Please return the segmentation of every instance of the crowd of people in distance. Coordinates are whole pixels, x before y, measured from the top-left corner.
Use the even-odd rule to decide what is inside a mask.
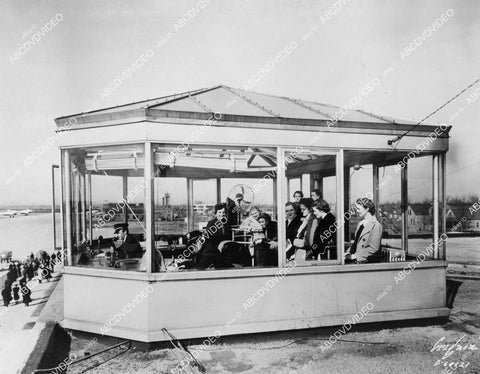
[[[31,291],[27,283],[36,278],[40,284],[43,280],[50,281],[57,259],[60,259],[60,252],[54,253],[50,256],[46,251],[39,251],[35,257],[32,252],[24,262],[14,261],[10,261],[2,293],[3,303],[5,307],[11,305],[20,303],[20,297],[22,297],[22,301],[27,307],[32,300],[31,297]]]

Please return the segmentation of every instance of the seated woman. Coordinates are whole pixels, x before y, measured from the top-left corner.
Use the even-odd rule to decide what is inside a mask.
[[[324,199],[318,199],[313,206],[313,212],[318,221],[318,226],[314,234],[314,243],[312,246],[314,258],[318,258],[319,255],[322,260],[332,259],[336,259],[336,251],[332,251],[329,255],[326,248],[329,243],[333,243],[334,247],[336,244],[336,236],[335,217],[331,214],[329,205]]]
[[[241,224],[239,228],[244,230],[249,231],[253,234],[253,243],[258,242],[265,238],[263,231],[263,229],[258,220],[261,214],[261,209],[257,206],[252,206],[250,209],[249,215]]]
[[[220,243],[224,241],[231,240],[231,230],[227,223],[226,214],[226,209],[224,204],[216,204],[214,208],[215,218],[209,221],[206,227],[203,237],[205,238],[205,242],[198,254],[198,262],[197,266],[199,269],[214,268],[218,269],[221,268],[227,268],[232,267],[232,264],[228,262],[219,250]]]
[[[294,241],[293,245],[298,249],[305,250],[306,254],[305,259],[313,259],[312,246],[314,242],[314,234],[316,229],[318,225],[318,222],[313,213],[313,200],[310,198],[302,198],[300,201],[300,208],[304,219],[301,225],[298,230],[297,235]]]
[[[369,257],[377,253],[381,249],[382,226],[375,217],[375,206],[371,199],[365,198],[361,198],[356,201],[355,207],[356,206],[357,213],[362,220],[358,225],[356,230],[354,243],[352,245],[345,254],[346,261],[357,263],[366,263]]]
[[[271,215],[262,212],[258,219],[265,237],[260,243],[255,244],[254,250],[255,258],[255,262],[257,266],[276,266],[278,262],[278,245],[277,238],[278,234],[277,223],[271,220]]]

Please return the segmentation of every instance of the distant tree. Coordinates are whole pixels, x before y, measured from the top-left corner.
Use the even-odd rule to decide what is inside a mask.
[[[473,193],[474,194],[469,194],[467,200],[467,201],[470,205],[475,203],[479,201],[479,197],[478,195]]]
[[[469,194],[468,197],[464,195],[460,197],[461,196],[447,196],[447,204],[452,205],[470,205],[476,202],[478,202],[479,198],[478,195],[474,194]]]

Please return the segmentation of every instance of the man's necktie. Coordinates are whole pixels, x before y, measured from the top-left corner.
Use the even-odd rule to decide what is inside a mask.
[[[351,255],[352,254],[356,253],[358,242],[364,228],[363,224],[362,224],[357,231],[357,233],[353,244],[350,250]]]

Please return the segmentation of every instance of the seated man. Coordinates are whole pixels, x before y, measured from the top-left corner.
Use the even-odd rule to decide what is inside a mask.
[[[371,199],[365,198],[361,198],[356,200],[356,209],[358,214],[362,220],[358,225],[356,230],[354,243],[352,245],[345,254],[345,260],[349,262],[360,263],[366,263],[368,258],[369,257],[377,253],[381,248],[382,226],[375,217],[375,206]]]
[[[286,231],[287,247],[288,249],[286,255],[289,260],[295,253],[295,247],[292,245],[297,235],[298,230],[302,223],[300,217],[297,213],[297,210],[293,202],[288,202],[285,204],[286,224]]]
[[[128,223],[120,223],[114,225],[114,235],[113,242],[118,259],[135,258],[141,258],[143,255],[143,250],[141,246],[137,240],[133,236],[129,234],[128,227]]]

